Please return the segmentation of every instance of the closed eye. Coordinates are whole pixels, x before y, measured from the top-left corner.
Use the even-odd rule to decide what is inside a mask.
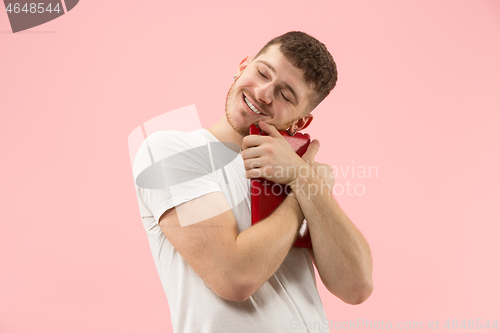
[[[258,73],[263,77],[267,79],[268,79],[267,76],[266,76],[259,70],[258,69]],[[287,98],[286,97],[283,93],[281,93],[282,97],[287,101],[289,102],[291,101]]]

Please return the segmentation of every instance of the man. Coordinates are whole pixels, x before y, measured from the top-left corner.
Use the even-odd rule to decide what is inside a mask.
[[[246,57],[240,64],[226,99],[226,114],[213,127],[192,132],[160,131],[148,137],[149,151],[158,160],[164,158],[162,173],[165,177],[166,189],[148,189],[137,185],[139,205],[157,268],[168,299],[174,332],[287,332],[299,329],[310,332],[328,332],[328,322],[317,290],[312,262],[316,265],[321,279],[329,291],[347,303],[360,304],[372,293],[372,261],[368,243],[340,208],[332,195],[333,180],[330,167],[313,161],[320,143],[315,139],[301,159],[277,130],[287,130],[291,135],[307,127],[314,117],[309,113],[333,90],[337,77],[335,63],[324,45],[303,32],[290,32],[270,41],[254,58]],[[290,186],[292,192],[270,216],[254,226],[250,226],[249,179],[259,177]],[[222,142],[227,146],[225,153],[229,155],[231,146],[241,147],[241,153],[223,167],[213,167],[216,160],[215,145]],[[308,223],[313,249],[291,247],[305,218]],[[148,153],[144,144],[136,158],[134,169],[147,159]],[[268,136],[248,135],[250,124],[257,124]]]

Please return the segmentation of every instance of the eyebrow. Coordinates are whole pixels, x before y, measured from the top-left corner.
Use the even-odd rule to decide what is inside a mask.
[[[298,104],[300,103],[299,99],[297,95],[293,89],[289,84],[285,82],[284,84],[287,89],[290,90]],[[267,62],[263,60],[258,60],[257,62],[263,63],[265,65],[271,70],[275,73],[276,73],[276,70]]]

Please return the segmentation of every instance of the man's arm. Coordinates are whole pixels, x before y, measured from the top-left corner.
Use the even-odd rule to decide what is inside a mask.
[[[313,246],[312,257],[322,280],[328,290],[348,304],[358,304],[367,299],[373,290],[372,277],[372,259],[368,244],[362,235],[341,209],[331,193],[334,181],[329,172],[324,173],[326,165],[314,162],[314,157],[319,149],[319,142],[313,141],[304,155],[300,158],[281,135],[274,126],[259,121],[260,128],[266,132],[269,136],[246,136],[243,143],[247,149],[242,151],[248,178],[257,178],[262,177],[274,182],[290,185],[295,197],[298,202],[307,221]]]
[[[297,201],[291,195],[266,219],[238,234],[236,222],[232,211],[228,209],[224,211],[224,207],[229,207],[226,200],[221,192],[213,192],[182,204],[178,208],[189,211],[196,208],[213,209],[225,212],[216,216],[194,224],[181,227],[176,208],[172,208],[163,213],[159,220],[159,224],[168,240],[193,269],[216,294],[223,298],[233,301],[243,301],[247,299],[266,281],[274,274],[284,260],[296,237],[300,225],[304,217]]]
[[[299,176],[296,181],[291,187],[308,223],[313,248],[310,252],[322,281],[327,289],[345,302],[351,304],[359,304],[366,300],[373,291],[372,274],[372,260],[369,246],[364,237],[342,210],[321,177],[314,171],[312,166],[306,165],[308,172],[303,172],[304,177]]]

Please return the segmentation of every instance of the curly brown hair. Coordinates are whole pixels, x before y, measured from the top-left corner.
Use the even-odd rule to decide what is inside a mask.
[[[332,56],[324,44],[315,38],[301,31],[291,31],[270,40],[252,59],[255,59],[264,52],[270,46],[276,44],[281,44],[279,49],[288,61],[294,66],[304,71],[304,77],[306,82],[312,85],[315,95],[311,99],[309,104],[304,113],[306,114],[313,110],[330,92],[336,85],[338,73],[336,65]]]

